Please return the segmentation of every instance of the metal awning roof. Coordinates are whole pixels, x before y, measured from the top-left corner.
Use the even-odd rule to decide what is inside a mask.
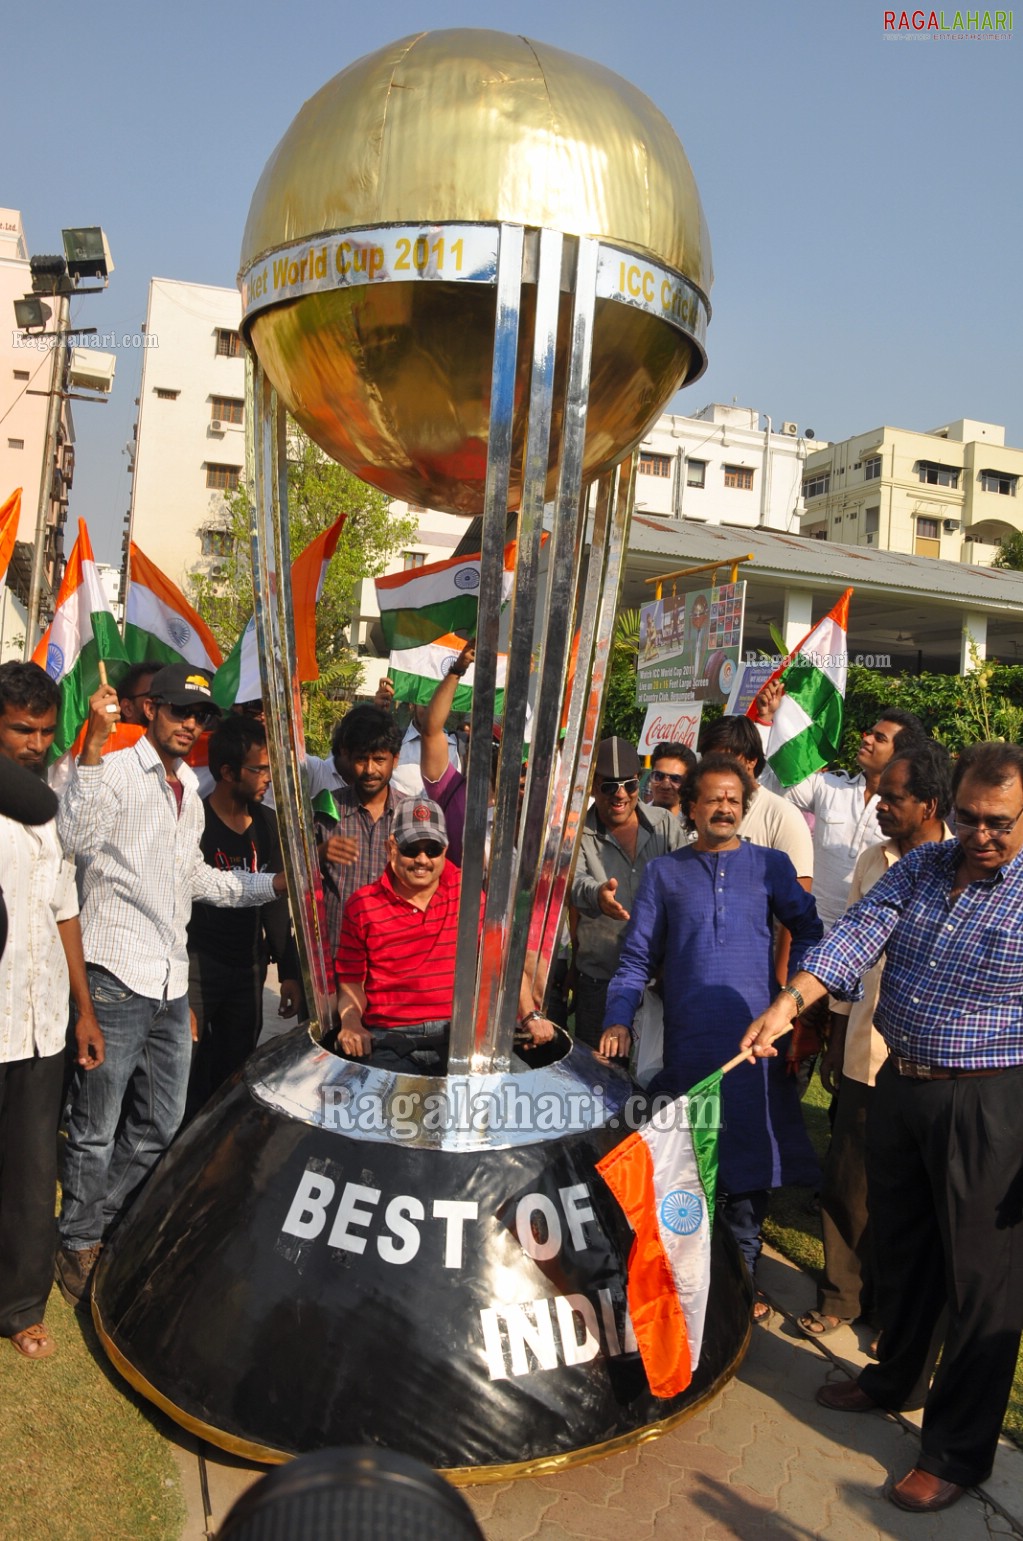
[[[1023,663],[1023,573],[850,546],[772,531],[662,519],[639,513],[633,518],[622,604],[636,606],[652,597],[653,590],[644,580],[677,568],[720,560],[724,569],[737,557],[751,552],[755,560],[739,570],[747,583],[745,645],[773,652],[768,624],[782,625],[785,589],[810,590],[814,596],[813,615],[815,622],[847,586],[855,589],[850,612],[850,653],[891,653],[893,669],[958,670],[962,627],[969,612],[987,615],[989,657]],[[679,584],[679,588],[700,586],[708,576]]]

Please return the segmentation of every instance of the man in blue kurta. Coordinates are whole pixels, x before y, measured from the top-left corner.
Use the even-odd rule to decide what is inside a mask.
[[[619,965],[609,987],[601,1052],[612,1055],[628,1052],[632,1023],[647,983],[661,973],[664,1005],[664,1068],[647,1089],[652,1093],[682,1094],[730,1058],[751,1011],[762,1011],[778,991],[773,959],[773,923],[776,919],[792,933],[791,959],[799,961],[823,932],[812,897],[800,887],[792,862],[784,853],[740,840],[738,830],[753,794],[752,779],[732,756],[711,754],[690,773],[682,789],[682,814],[696,833],[695,843],[651,861],[643,876],[624,937]],[[786,1075],[782,1060],[765,1059],[737,1067],[723,1079],[718,1179],[724,1214],[753,1275],[761,1247],[760,1232],[770,1189],[788,1183],[816,1184],[820,1173],[803,1124],[795,1078]],[[767,1316],[767,1307],[759,1301],[754,1316]]]

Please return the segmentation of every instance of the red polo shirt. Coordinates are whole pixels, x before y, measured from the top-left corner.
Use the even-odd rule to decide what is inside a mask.
[[[377,881],[357,890],[349,899],[343,913],[336,967],[339,980],[361,985],[368,997],[362,1023],[368,1028],[399,1028],[434,1020],[450,1020],[452,1007],[461,872],[450,863],[445,863],[438,886],[424,911],[397,893],[389,865]]]

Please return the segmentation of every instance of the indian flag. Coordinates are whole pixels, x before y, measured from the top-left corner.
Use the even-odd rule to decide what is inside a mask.
[[[22,498],[22,488],[17,488],[0,507],[0,587],[2,587],[15,545],[20,518]]]
[[[34,651],[33,660],[62,686],[56,734],[48,757],[52,763],[71,748],[88,715],[88,700],[100,684],[99,663],[106,663],[111,683],[115,683],[125,671],[128,662],[121,636],[101,585],[84,519],[79,521],[79,535],[66,566],[58,595],[53,620]]]
[[[221,651],[211,631],[170,579],[132,542],[129,548],[129,584],[126,603],[124,641],[127,657],[132,663],[153,660],[165,664],[188,662],[212,674],[222,661]]]
[[[850,589],[846,590],[831,611],[811,631],[770,679],[782,679],[785,689],[774,717],[765,752],[767,761],[782,787],[794,786],[811,774],[825,767],[840,753],[847,674],[847,638]]]
[[[316,652],[316,606],[322,593],[327,571],[347,516],[343,513],[332,525],[313,540],[292,563],[292,593],[297,662],[300,681],[309,682],[319,679],[319,667]]]
[[[475,635],[477,626],[481,555],[476,553],[377,578],[375,584],[382,629],[390,652],[409,650],[461,631],[467,638]],[[517,541],[511,541],[505,546],[502,582],[502,604],[506,603],[512,591],[517,554]]]
[[[311,681],[320,678],[316,652],[316,605],[322,592],[327,570],[347,515],[343,514],[307,546],[292,563],[291,576],[297,664],[300,681]],[[218,668],[213,686],[213,699],[226,711],[236,703],[260,699],[263,695],[254,616],[248,622],[228,656]]]
[[[226,712],[237,702],[245,702],[261,699],[263,694],[255,629],[255,619],[253,615],[249,620],[228,656],[217,670],[213,681],[212,692],[213,700]]]
[[[597,1163],[597,1169],[621,1206],[635,1235],[628,1259],[627,1293],[629,1313],[651,1391],[656,1397],[671,1398],[686,1390],[699,1363],[710,1286],[711,1244],[717,1177],[717,1138],[720,1121],[721,1074],[719,1070],[665,1108]]]
[[[388,664],[388,675],[394,684],[395,699],[415,704],[428,704],[440,682],[456,662],[465,644],[464,639],[455,635],[445,635],[426,643],[391,652]],[[456,688],[452,706],[452,711],[465,712],[471,711],[474,664],[468,670]],[[507,666],[507,656],[499,653],[497,661],[495,705],[495,717],[503,716]]]

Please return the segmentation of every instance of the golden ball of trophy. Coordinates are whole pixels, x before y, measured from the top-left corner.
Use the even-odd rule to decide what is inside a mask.
[[[584,472],[587,481],[615,465],[639,440],[681,384],[702,372],[711,272],[710,246],[698,193],[684,150],[669,122],[640,91],[604,67],[523,37],[462,28],[408,36],[350,65],[306,103],[271,156],[252,199],[241,255],[244,330],[286,407],[315,442],[352,471],[396,499],[471,516],[482,509],[487,456],[500,227],[520,226],[529,232],[554,229],[566,236],[547,496],[552,496],[560,454],[575,240],[583,236],[600,242]],[[509,506],[519,506],[533,315],[529,282],[523,285]]]

